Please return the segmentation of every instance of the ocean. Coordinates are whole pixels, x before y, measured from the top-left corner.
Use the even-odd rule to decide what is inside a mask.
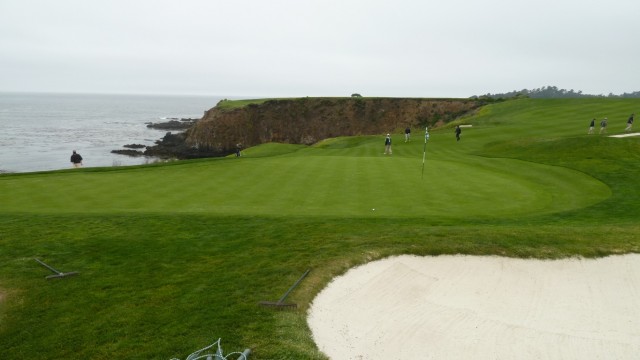
[[[167,131],[147,128],[147,123],[155,123],[167,121],[172,118],[201,118],[206,111],[214,107],[224,97],[204,96],[101,95],[87,94],[0,93],[0,173],[32,172],[72,168],[70,157],[74,149],[83,157],[84,167],[102,167],[138,165],[156,161],[157,159],[145,157],[133,157],[111,153],[111,150],[124,149],[123,145],[132,144],[153,145],[165,135]]]

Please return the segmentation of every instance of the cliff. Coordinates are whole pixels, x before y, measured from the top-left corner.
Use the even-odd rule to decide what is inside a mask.
[[[237,144],[247,147],[269,142],[274,142],[310,145],[323,139],[340,136],[372,135],[392,132],[401,133],[408,126],[413,129],[439,126],[481,106],[483,101],[476,99],[430,99],[408,98],[296,98],[298,99],[271,100],[255,103],[249,103],[243,107],[231,108],[224,106],[225,100],[205,113],[204,117],[186,132],[186,144],[202,152],[223,153],[229,154],[235,151]]]

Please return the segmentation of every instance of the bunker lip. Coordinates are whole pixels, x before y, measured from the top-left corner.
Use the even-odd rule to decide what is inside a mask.
[[[333,359],[353,358],[496,359],[588,359],[601,358],[634,359],[640,351],[640,300],[637,295],[640,290],[640,253],[594,259],[575,258],[559,260],[540,260],[464,255],[431,257],[399,256],[376,261],[350,270],[342,276],[335,278],[316,298],[309,309],[308,320],[314,339],[320,350]]]

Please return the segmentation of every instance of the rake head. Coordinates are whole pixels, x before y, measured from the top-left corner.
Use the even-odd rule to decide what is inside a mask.
[[[274,308],[280,310],[296,309],[298,304],[292,303],[286,303],[284,302],[287,297],[305,277],[309,273],[311,269],[307,269],[305,273],[292,285],[289,289],[277,302],[267,301],[262,301],[258,304],[262,306]]]
[[[34,260],[50,270],[50,271],[54,272],[54,275],[50,275],[45,277],[46,279],[61,278],[78,274],[78,272],[70,272],[64,273],[54,268],[40,260],[36,258]]]
[[[297,308],[297,304],[293,303],[276,302],[266,301],[263,301],[259,302],[259,305],[266,307],[274,308],[280,310],[292,310]]]
[[[50,279],[59,278],[76,275],[79,273],[77,272],[68,272],[66,273],[62,273],[46,276],[46,279]]]

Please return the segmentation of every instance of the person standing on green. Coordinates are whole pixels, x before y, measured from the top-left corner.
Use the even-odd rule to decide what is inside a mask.
[[[457,141],[459,141],[460,140],[461,130],[460,126],[458,124],[455,129],[455,133]]]
[[[75,151],[74,149],[70,158],[71,163],[72,163],[75,168],[78,168],[82,166],[82,161],[83,159],[81,155]]]
[[[632,125],[633,125],[634,117],[635,114],[631,114],[627,122],[627,127],[626,125],[625,131],[631,131]]]
[[[385,139],[385,150],[384,154],[388,154],[390,155],[392,154],[391,145],[392,141],[391,140],[390,134],[387,134],[386,138]]]
[[[600,130],[599,134],[606,133],[606,129],[608,120],[606,117],[601,121],[600,126]]]
[[[590,123],[589,127],[588,134],[593,134],[595,125],[595,118],[593,118]]]

